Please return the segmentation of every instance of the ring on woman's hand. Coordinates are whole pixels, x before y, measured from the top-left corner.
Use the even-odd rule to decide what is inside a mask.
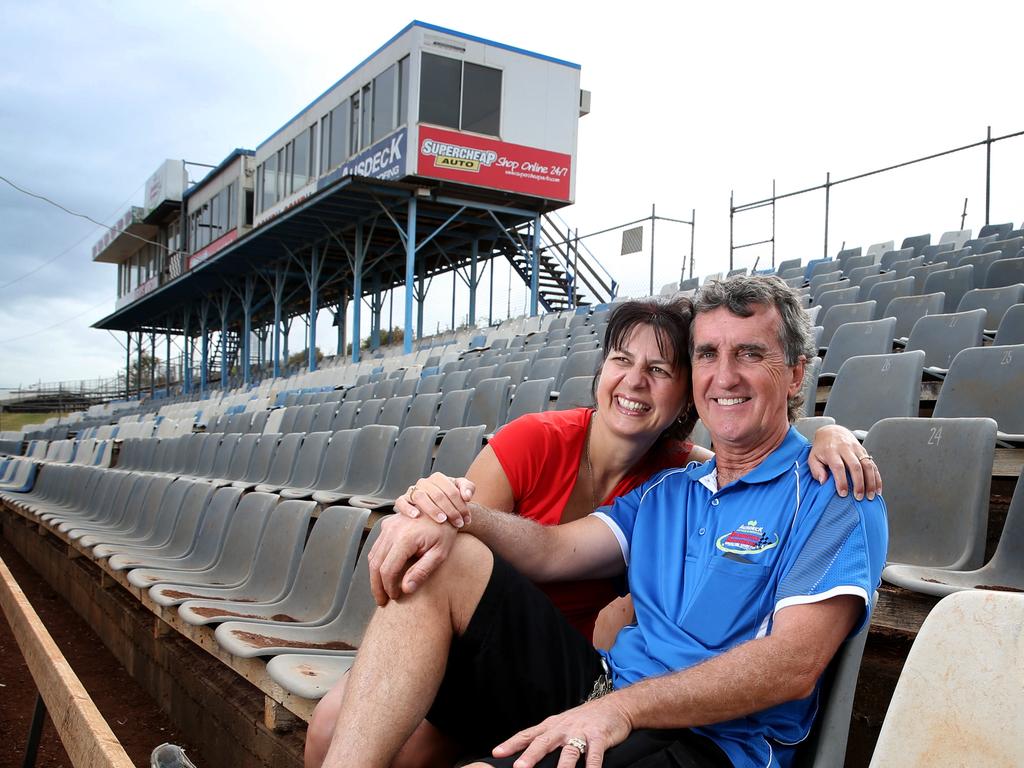
[[[868,454],[864,455],[857,460],[861,461],[865,461],[865,460],[869,461],[874,462],[874,460],[872,456]]]
[[[567,740],[565,746],[575,748],[581,757],[585,755],[587,747],[587,743],[583,738],[577,737],[572,737]]]
[[[416,489],[415,485],[410,485],[406,493],[406,495],[410,503],[412,502],[412,498],[414,493]]]

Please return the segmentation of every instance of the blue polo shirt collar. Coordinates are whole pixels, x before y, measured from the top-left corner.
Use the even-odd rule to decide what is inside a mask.
[[[749,484],[769,482],[791,469],[794,463],[799,460],[803,452],[809,443],[792,425],[782,443],[766,457],[764,461],[737,481]],[[698,481],[717,470],[717,460],[713,459],[690,469],[685,472],[691,480]]]

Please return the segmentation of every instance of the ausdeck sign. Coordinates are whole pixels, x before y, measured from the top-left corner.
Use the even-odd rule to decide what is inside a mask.
[[[417,175],[547,198],[565,200],[570,199],[570,155],[495,140],[484,137],[420,125]]]

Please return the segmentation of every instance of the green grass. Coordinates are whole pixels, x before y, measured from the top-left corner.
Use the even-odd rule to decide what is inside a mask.
[[[19,431],[24,425],[31,424],[40,424],[44,422],[49,418],[61,415],[57,412],[45,413],[12,413],[4,411],[0,415],[0,431]]]

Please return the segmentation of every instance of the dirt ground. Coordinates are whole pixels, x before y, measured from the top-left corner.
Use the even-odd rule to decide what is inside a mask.
[[[50,633],[135,765],[148,767],[151,750],[164,741],[184,746],[189,757],[201,768],[205,765],[202,756],[106,649],[84,621],[24,562],[4,539],[0,538],[0,557],[11,571]],[[20,768],[23,763],[26,743],[37,694],[37,690],[7,622],[0,613],[0,768]],[[51,721],[47,717],[36,762],[37,768],[70,768],[71,764]]]

